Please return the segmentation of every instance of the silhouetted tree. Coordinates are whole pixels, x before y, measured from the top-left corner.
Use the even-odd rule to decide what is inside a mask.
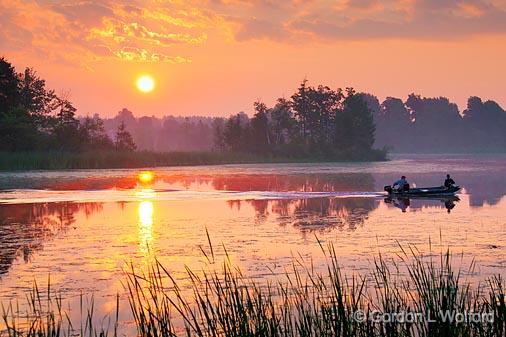
[[[269,127],[268,112],[268,108],[264,103],[260,102],[255,102],[254,107],[256,112],[250,122],[250,135],[249,145],[251,148],[252,152],[263,154],[270,152],[271,148],[270,149],[271,137],[272,139],[271,132]]]
[[[220,118],[215,118],[217,119],[214,119],[212,124],[213,134],[213,143],[215,147],[217,150],[221,151],[225,150],[226,145],[225,144],[224,133],[225,123],[224,119]]]
[[[372,113],[364,99],[351,88],[346,88],[346,96],[344,100],[342,110],[336,113],[336,131],[335,146],[342,152],[350,157],[359,159],[371,151],[374,141],[374,136],[375,128]]]
[[[12,66],[3,57],[0,61],[0,150],[9,151],[57,150],[70,151],[79,151],[85,149],[89,144],[94,143],[94,147],[100,144],[106,147],[110,147],[110,142],[104,132],[100,137],[99,141],[87,137],[95,137],[89,132],[90,122],[83,126],[76,117],[76,110],[69,99],[68,93],[63,93],[59,96],[52,90],[47,89],[44,80],[38,77],[35,71],[27,67],[23,73],[17,74]]]
[[[98,115],[91,117],[87,117],[81,122],[79,126],[79,130],[81,141],[81,145],[82,149],[87,150],[96,150],[113,149],[115,146],[111,139],[107,135],[105,131],[104,126],[103,120],[98,117]]]
[[[336,114],[342,107],[343,94],[341,89],[337,89],[336,91],[331,90],[329,87],[320,85],[315,89],[310,87],[311,107],[311,113],[312,117],[311,120],[312,145],[311,151],[327,155],[333,151],[328,151],[329,145],[333,143],[335,132],[335,126],[334,128]]]
[[[291,108],[290,102],[284,98],[280,98],[275,106],[270,110],[271,122],[272,133],[273,137],[272,141],[274,145],[276,153],[280,151],[282,146],[283,146],[291,141],[294,142],[298,142],[296,133],[294,135],[295,126],[295,122]]]
[[[239,114],[232,116],[226,121],[223,134],[223,137],[226,148],[233,151],[246,151],[247,140],[249,137],[249,121],[247,120],[247,116],[242,115],[244,114],[239,113]]]
[[[20,86],[19,79],[17,75],[13,66],[2,57],[0,60],[0,114],[8,113],[10,109],[19,105],[20,101],[19,86]]]
[[[375,127],[371,111],[361,95],[357,95],[352,88],[347,88],[345,96],[341,89],[333,90],[326,86],[310,87],[305,79],[301,84],[296,93],[291,96],[291,100],[279,99],[275,107],[270,109],[262,102],[254,102],[255,114],[249,122],[245,115],[241,114],[230,117],[226,122],[218,140],[223,139],[224,148],[231,151],[242,152],[251,152],[267,155],[273,155],[289,157],[307,157],[333,159],[350,159],[381,158],[385,153],[373,149]]]
[[[61,108],[62,102],[66,100],[65,97],[58,97],[53,90],[47,90],[45,86],[45,81],[37,76],[35,71],[30,68],[26,68],[24,72],[19,75],[20,79],[20,104],[30,115],[34,122],[42,128],[47,128],[51,122],[51,118],[50,113]]]
[[[377,134],[376,132],[377,144],[381,147],[386,146],[395,150],[408,151],[412,147],[413,133],[413,125],[411,116],[403,101],[397,98],[387,97],[380,106],[380,112],[377,119]]]
[[[27,111],[21,107],[20,83],[19,76],[17,75],[13,66],[2,57],[0,60],[0,150],[5,150],[10,151],[27,149],[33,146],[34,142],[33,137],[30,137],[34,126]]]
[[[467,135],[466,140],[467,149],[476,149],[481,150],[486,149],[490,149],[494,151],[504,151],[506,148],[506,113],[495,101],[488,101],[484,102],[478,97],[473,96],[468,99],[467,107],[463,113],[463,117],[464,131]]]
[[[136,146],[131,135],[126,129],[124,122],[121,122],[116,132],[115,145],[116,149],[120,151],[134,151],[136,148]]]
[[[306,145],[310,137],[310,133],[309,126],[311,117],[310,116],[311,113],[310,106],[309,90],[307,86],[307,79],[304,79],[298,89],[296,93],[292,95],[291,99],[291,103],[294,115],[299,125],[299,131],[301,135],[303,143]]]
[[[28,68],[21,74],[16,74],[15,69],[3,57],[0,62],[0,149],[9,151],[22,150],[28,150],[43,147],[46,141],[46,132],[51,120],[50,113],[54,110],[56,106],[55,102],[56,98],[53,91],[45,89],[45,82],[36,76],[34,71]]]
[[[54,120],[53,125],[54,144],[53,146],[60,150],[65,150],[76,151],[80,149],[80,142],[82,141],[79,136],[79,122],[75,116],[76,109],[68,99],[68,94],[64,94],[64,97],[59,99],[58,111]]]
[[[405,103],[406,107],[410,112],[414,122],[411,136],[416,142],[418,149],[422,151],[438,151],[443,147],[455,150],[460,146],[456,140],[462,129],[462,119],[460,115],[456,104],[452,103],[445,97],[431,98],[422,97],[418,95],[410,94]]]

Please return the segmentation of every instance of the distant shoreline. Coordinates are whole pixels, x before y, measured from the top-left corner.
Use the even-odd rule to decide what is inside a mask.
[[[11,171],[40,170],[96,169],[110,169],[133,168],[183,166],[220,165],[233,164],[285,163],[309,163],[332,162],[371,162],[388,161],[387,156],[382,151],[372,152],[367,156],[360,157],[346,156],[331,158],[323,158],[313,157],[309,158],[291,157],[270,157],[244,153],[222,152],[161,152],[140,151],[132,152],[101,151],[95,152],[70,153],[66,152],[20,152],[12,153],[4,152],[0,153],[0,172]]]

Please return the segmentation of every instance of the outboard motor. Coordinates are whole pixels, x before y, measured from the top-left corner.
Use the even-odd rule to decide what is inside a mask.
[[[390,195],[392,192],[392,187],[389,185],[385,186],[384,187],[384,191],[388,192]]]

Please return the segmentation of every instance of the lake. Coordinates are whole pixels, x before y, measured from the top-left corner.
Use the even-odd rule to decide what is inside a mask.
[[[52,288],[58,290],[71,308],[77,308],[81,293],[94,295],[97,316],[102,316],[115,310],[116,294],[120,294],[120,315],[127,330],[131,320],[123,286],[124,274],[129,264],[141,269],[149,265],[155,257],[183,284],[187,278],[186,267],[197,270],[207,268],[207,260],[203,253],[210,254],[207,232],[212,243],[214,253],[219,259],[225,256],[225,247],[231,261],[250,277],[261,282],[282,276],[291,267],[294,257],[313,264],[316,269],[325,267],[321,244],[332,243],[346,273],[366,274],[378,254],[395,257],[402,247],[414,246],[424,254],[434,255],[449,248],[456,256],[454,262],[465,271],[474,260],[476,267],[464,275],[477,284],[506,270],[506,155],[427,155],[409,156],[395,155],[389,162],[367,163],[268,164],[161,168],[147,169],[154,174],[152,182],[139,181],[139,169],[105,170],[0,172],[0,303],[22,302],[35,281],[43,288],[50,276]],[[382,186],[393,183],[402,173],[416,186],[440,186],[448,172],[463,188],[456,199],[387,199]]]

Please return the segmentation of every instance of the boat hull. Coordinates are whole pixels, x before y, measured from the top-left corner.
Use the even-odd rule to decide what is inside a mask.
[[[390,196],[422,197],[425,196],[452,196],[460,190],[460,186],[454,186],[450,188],[440,187],[416,188],[412,188],[407,191],[397,191],[390,189],[385,188]]]

